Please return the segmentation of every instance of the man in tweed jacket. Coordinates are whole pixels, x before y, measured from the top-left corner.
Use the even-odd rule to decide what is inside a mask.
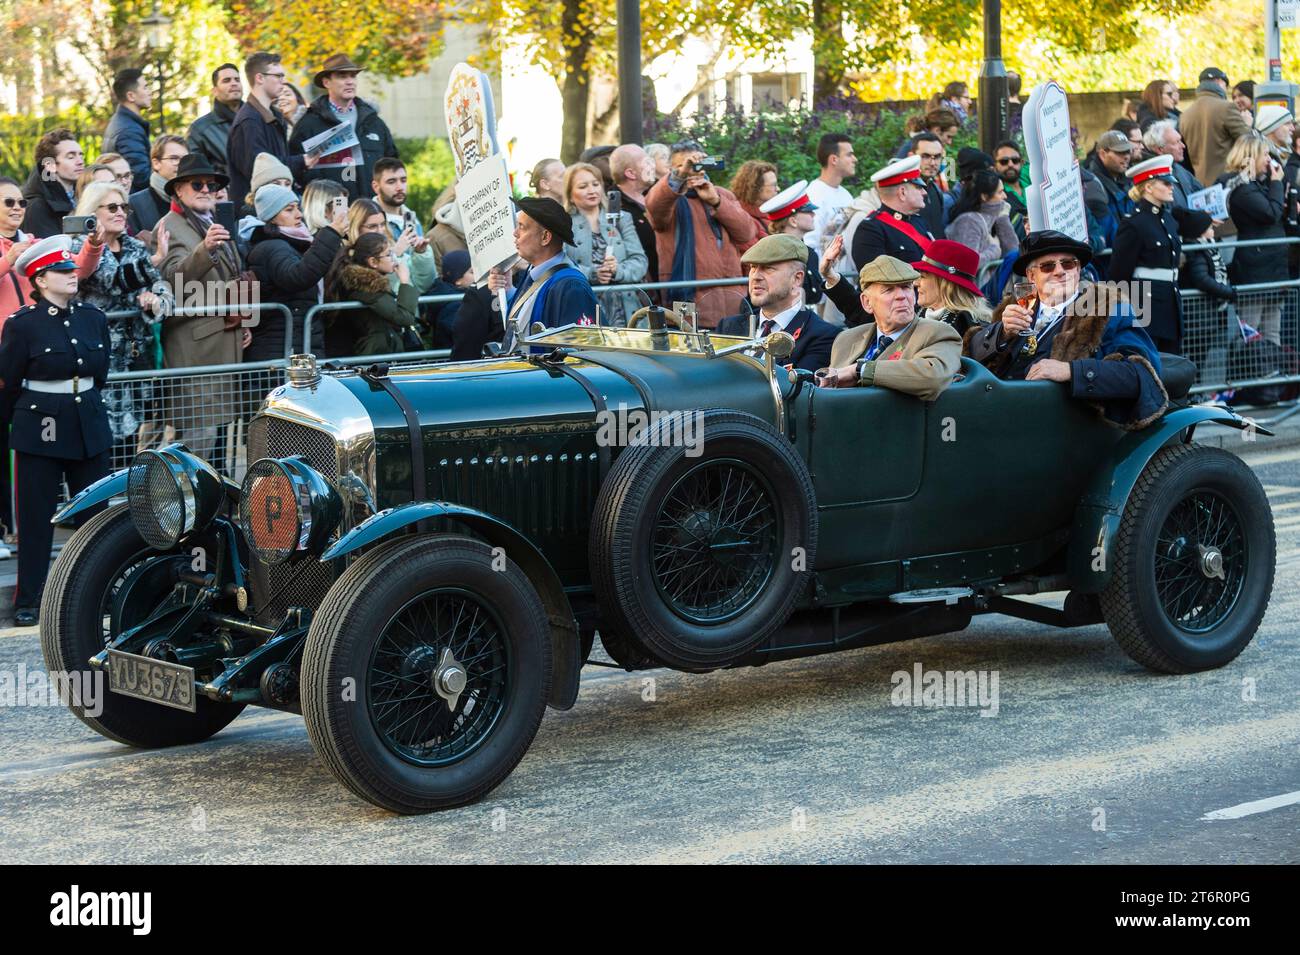
[[[835,340],[831,355],[831,367],[818,373],[817,383],[824,387],[872,386],[888,388],[928,400],[936,399],[960,371],[962,339],[955,329],[947,323],[916,317],[914,282],[921,277],[911,266],[889,255],[880,255],[861,269],[862,305],[874,320],[841,333]]]

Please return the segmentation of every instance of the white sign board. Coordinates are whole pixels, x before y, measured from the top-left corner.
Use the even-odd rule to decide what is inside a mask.
[[[1276,0],[1277,21],[1280,29],[1293,29],[1297,27],[1297,15],[1300,10],[1300,0]]]
[[[513,239],[514,211],[511,201],[512,191],[507,167],[496,140],[495,116],[490,84],[487,75],[461,62],[452,70],[444,97],[445,120],[457,171],[456,201],[478,286],[486,285],[489,269],[508,264],[517,257]]]
[[[1215,220],[1225,221],[1229,219],[1226,203],[1226,190],[1222,184],[1216,184],[1212,186],[1187,196],[1188,206],[1192,209],[1206,212]]]
[[[1026,192],[1030,231],[1057,230],[1084,242],[1088,242],[1087,223],[1082,186],[1071,136],[1071,126],[1066,92],[1054,81],[1040,85],[1035,89],[1024,106],[1023,117],[1026,149],[1030,163],[1031,183]]]
[[[475,276],[486,276],[489,269],[513,259],[516,254],[513,236],[514,223],[509,174],[504,157],[497,154],[481,160],[459,179],[456,189],[456,199]]]

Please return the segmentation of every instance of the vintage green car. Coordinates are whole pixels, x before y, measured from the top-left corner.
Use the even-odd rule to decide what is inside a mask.
[[[1266,495],[1251,470],[1229,451],[1191,443],[1198,425],[1252,426],[1227,410],[1179,401],[1143,431],[1119,431],[1055,382],[1002,382],[968,359],[956,381],[933,403],[878,388],[821,389],[781,365],[793,342],[784,332],[754,342],[685,331],[567,327],[532,336],[526,353],[453,364],[335,370],[298,355],[249,427],[248,475],[236,486],[180,445],[147,453],[68,503],[56,522],[121,499],[78,528],[54,566],[41,611],[42,646],[50,670],[103,670],[111,691],[97,716],[73,699],[73,712],[102,735],[138,747],[200,742],[252,704],[302,713],[314,747],[337,778],[362,798],[399,813],[416,813],[468,803],[499,785],[527,751],[547,706],[571,708],[596,637],[619,666],[706,672],[961,630],[976,614],[1001,613],[1064,628],[1105,622],[1130,657],[1156,671],[1181,674],[1227,664],[1251,641],[1269,602],[1276,560],[1273,521]],[[1017,597],[1063,591],[1061,609]],[[1189,381],[1169,381],[1172,398],[1184,397]]]

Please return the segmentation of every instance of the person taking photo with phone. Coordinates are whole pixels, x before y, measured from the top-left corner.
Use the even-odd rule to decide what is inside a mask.
[[[372,182],[373,198],[383,212],[390,237],[398,245],[400,256],[409,269],[412,284],[419,295],[427,294],[437,279],[440,271],[434,246],[425,236],[415,213],[405,205],[407,194],[407,170],[400,159],[385,157],[375,162]]]
[[[324,279],[341,250],[347,222],[346,205],[334,204],[331,221],[313,234],[306,227],[299,197],[288,188],[273,184],[262,187],[255,195],[255,212],[263,224],[254,228],[250,238],[248,265],[259,283],[260,302],[286,304],[293,316],[293,327],[286,328],[286,317],[277,310],[268,310],[251,330],[251,341],[244,350],[244,361],[267,361],[285,357],[286,353],[297,353],[303,346],[303,320],[308,309],[322,301]],[[325,355],[323,322],[316,322],[312,330],[312,353]]]
[[[1285,188],[1283,167],[1272,157],[1267,139],[1253,130],[1237,140],[1228,153],[1225,172],[1216,180],[1227,189],[1227,209],[1240,241],[1285,238]],[[1235,285],[1289,281],[1288,248],[1284,245],[1246,245],[1238,248],[1229,266],[1229,273]],[[1277,293],[1243,293],[1238,303],[1238,317],[1275,346],[1281,346],[1281,304]]]
[[[159,267],[164,281],[183,292],[177,298],[178,310],[205,309],[205,314],[173,314],[163,319],[162,338],[165,363],[169,369],[238,363],[252,335],[249,327],[266,316],[247,314],[237,306],[249,302],[253,293],[231,230],[216,219],[216,193],[230,184],[227,176],[217,173],[203,157],[192,153],[180,161],[177,174],[165,187],[173,202],[171,211],[159,223],[169,236],[169,248]],[[230,375],[206,375],[179,379],[170,385],[165,414],[189,449],[208,461],[215,447],[218,429],[240,416],[239,390]],[[233,207],[228,207],[233,224]]]

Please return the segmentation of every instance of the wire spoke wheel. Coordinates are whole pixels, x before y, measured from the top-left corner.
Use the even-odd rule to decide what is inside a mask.
[[[509,649],[496,613],[477,596],[459,588],[444,588],[419,596],[402,607],[388,623],[375,646],[368,673],[367,697],[374,727],[386,745],[401,758],[422,766],[446,765],[462,759],[490,735],[505,707]]]
[[[1189,673],[1222,666],[1235,658],[1250,643],[1264,616],[1272,590],[1276,558],[1276,538],[1269,500],[1256,475],[1242,460],[1225,450],[1189,443],[1166,446],[1152,456],[1131,490],[1110,549],[1111,576],[1098,596],[1105,621],[1122,649],[1138,663],[1159,673]]]
[[[778,519],[772,491],[766,480],[750,466],[733,458],[704,463],[682,475],[661,503],[653,525],[651,565],[656,584],[667,605],[678,615],[695,624],[721,623],[744,611],[760,594],[773,573],[778,537]]]
[[[1171,622],[1188,633],[1202,633],[1214,629],[1230,614],[1241,592],[1247,569],[1245,538],[1240,519],[1229,500],[1214,492],[1198,491],[1184,497],[1173,507],[1160,530],[1154,554],[1154,573],[1161,606]]]

